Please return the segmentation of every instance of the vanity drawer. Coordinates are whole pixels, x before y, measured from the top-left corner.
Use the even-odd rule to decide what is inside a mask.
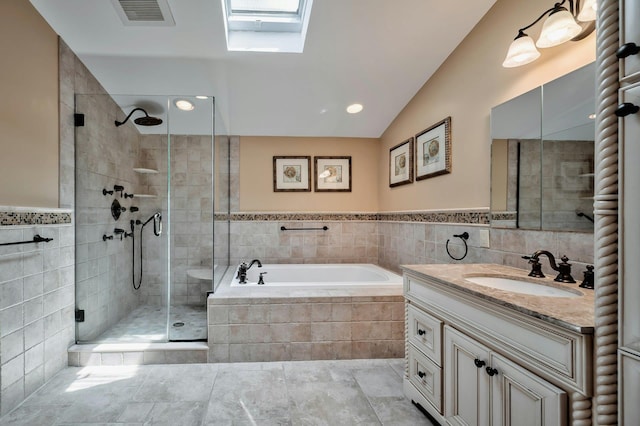
[[[440,413],[442,413],[442,369],[434,363],[418,350],[410,344],[408,352],[409,376],[409,380]]]
[[[442,322],[436,318],[410,304],[407,307],[408,311],[407,314],[408,320],[407,327],[408,341],[420,350],[437,365],[442,365],[441,358]]]

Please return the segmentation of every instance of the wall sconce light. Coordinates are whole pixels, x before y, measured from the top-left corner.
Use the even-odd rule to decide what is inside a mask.
[[[503,63],[503,67],[510,68],[525,65],[537,59],[541,55],[537,48],[547,48],[557,46],[570,40],[577,41],[582,39],[591,33],[595,28],[596,10],[597,4],[596,0],[562,0],[546,11],[538,18],[529,25],[518,30],[518,34],[510,46],[506,57]],[[525,31],[546,17],[539,37],[536,43]],[[562,5],[569,2],[569,10]]]

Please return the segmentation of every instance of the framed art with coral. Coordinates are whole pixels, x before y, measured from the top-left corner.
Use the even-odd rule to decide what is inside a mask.
[[[311,192],[310,156],[273,156],[273,188],[274,192]]]
[[[451,116],[426,129],[415,136],[416,156],[416,181],[421,180],[451,172]]]
[[[389,160],[389,187],[395,187],[413,182],[413,138],[409,138],[390,149]]]

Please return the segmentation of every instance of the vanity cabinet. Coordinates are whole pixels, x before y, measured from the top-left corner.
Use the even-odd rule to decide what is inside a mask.
[[[405,395],[423,408],[442,425],[489,425],[522,424],[547,425],[565,425],[587,413],[572,413],[571,408],[575,401],[589,401],[592,395],[592,330],[574,330],[517,310],[511,306],[425,274],[421,271],[436,271],[435,266],[441,266],[445,271],[454,267],[448,265],[417,265],[404,267],[404,292],[406,304],[406,352],[407,368],[404,383]]]

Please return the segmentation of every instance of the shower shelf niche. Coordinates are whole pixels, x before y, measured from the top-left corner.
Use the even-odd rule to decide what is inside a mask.
[[[136,172],[142,174],[157,174],[158,172],[158,170],[154,169],[138,167],[139,168],[133,168],[134,172]]]

